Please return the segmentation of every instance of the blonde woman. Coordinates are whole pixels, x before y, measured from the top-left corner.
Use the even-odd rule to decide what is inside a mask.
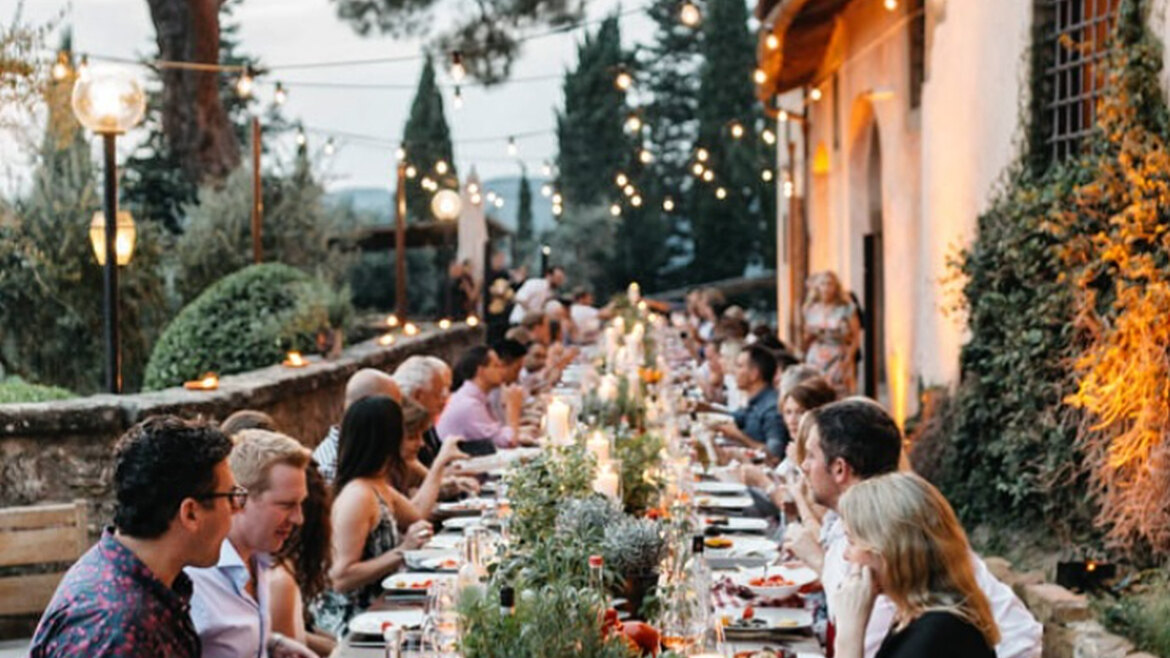
[[[866,627],[878,593],[886,595],[896,607],[895,623],[877,651],[876,658],[913,658],[945,655],[949,658],[993,658],[1000,634],[988,599],[977,583],[967,539],[949,503],[931,484],[916,474],[896,472],[874,477],[851,486],[838,503],[848,540],[844,556],[852,568],[836,593],[833,607],[837,616],[836,656],[840,658],[863,658]]]
[[[861,329],[856,308],[835,274],[827,271],[811,277],[809,283],[809,298],[804,307],[804,332],[802,340],[806,363],[820,370],[832,385],[843,395],[854,394],[856,386],[856,359],[860,345]]]

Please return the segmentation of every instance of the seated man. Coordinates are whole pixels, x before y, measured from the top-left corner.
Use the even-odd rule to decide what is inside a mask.
[[[503,393],[506,387],[518,384],[528,350],[525,346],[516,341],[506,339],[492,347],[501,361],[503,372],[503,385],[492,391],[489,395],[489,404],[494,415],[498,418],[506,417],[506,413],[503,403]]]
[[[296,441],[284,435],[264,430],[245,430],[236,435],[236,444],[228,459],[233,476],[247,491],[247,503],[242,511],[234,516],[226,539],[222,543],[218,564],[205,568],[189,568],[185,571],[195,584],[191,603],[191,617],[202,641],[204,658],[244,656],[267,656],[272,641],[268,581],[273,555],[303,522],[302,504],[308,496],[306,473],[310,457],[309,451]]]
[[[521,388],[503,383],[505,373],[497,354],[487,346],[476,346],[468,350],[460,359],[455,368],[456,382],[459,386],[450,398],[437,424],[438,435],[444,441],[451,437],[459,437],[469,440],[489,440],[497,447],[506,448],[515,447],[521,443],[520,424],[524,394]],[[500,386],[504,386],[502,397],[505,414],[503,418],[494,416],[489,403],[489,394]]]
[[[403,395],[393,377],[382,371],[370,368],[364,368],[354,373],[346,383],[343,413],[354,403],[364,398],[378,396],[388,396],[400,403]],[[336,466],[338,453],[339,425],[333,425],[326,436],[312,453],[312,457],[318,464],[319,470],[328,482],[332,482]]]
[[[777,392],[772,385],[776,368],[776,360],[770,351],[762,347],[753,345],[742,350],[736,358],[736,385],[748,399],[747,404],[734,412],[734,422],[728,422],[717,425],[715,429],[734,441],[750,448],[764,448],[776,459],[783,459],[789,436],[779,413]]]
[[[186,421],[170,416],[155,416],[135,425],[120,438],[115,449],[113,484],[115,499],[114,526],[69,569],[41,618],[30,647],[31,658],[76,656],[99,657],[200,657],[201,642],[187,611],[192,591],[192,581],[181,571],[186,566],[207,567],[219,560],[220,547],[231,526],[233,515],[243,505],[244,491],[237,486],[226,461],[233,445],[223,433],[208,423]]]

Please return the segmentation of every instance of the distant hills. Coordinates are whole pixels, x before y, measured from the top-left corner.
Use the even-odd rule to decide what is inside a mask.
[[[393,190],[367,187],[342,188],[325,195],[325,203],[339,207],[349,207],[363,217],[385,221],[390,217],[393,210]],[[489,208],[487,215],[514,230],[519,204],[519,190],[520,178],[515,176],[488,179],[481,183],[485,191],[493,191],[504,200],[504,206],[500,208]],[[537,235],[546,230],[550,230],[556,223],[551,211],[551,201],[540,194],[540,188],[547,180],[533,177],[530,181],[532,187],[533,203],[534,228]]]

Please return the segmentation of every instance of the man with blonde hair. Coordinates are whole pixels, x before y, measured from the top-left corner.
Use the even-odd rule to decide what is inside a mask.
[[[272,557],[303,521],[301,507],[308,494],[305,472],[311,455],[300,443],[282,434],[264,430],[252,429],[238,432],[228,463],[235,481],[248,490],[246,505],[233,517],[231,528],[221,546],[219,562],[214,567],[185,569],[195,586],[191,604],[191,617],[200,636],[204,658],[244,656],[268,656],[272,640],[269,604],[268,573]]]
[[[388,396],[401,404],[402,393],[398,384],[392,376],[382,371],[371,368],[363,368],[354,373],[348,380],[345,388],[343,414],[354,403],[367,397]],[[340,432],[340,422],[331,426],[326,436],[314,450],[311,457],[317,462],[319,471],[330,484],[333,479],[338,456],[338,444]]]

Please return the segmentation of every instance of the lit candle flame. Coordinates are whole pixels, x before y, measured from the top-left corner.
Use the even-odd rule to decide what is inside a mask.
[[[382,346],[386,346],[391,345],[395,342],[395,338],[393,334],[388,333],[381,336],[377,339],[377,343]]]
[[[308,362],[299,351],[288,351],[286,360],[283,363],[284,366],[293,368],[307,366]]]
[[[397,327],[399,323],[399,320],[396,314],[391,314],[387,316],[386,321],[387,326],[392,327]]]
[[[406,335],[410,336],[414,336],[418,334],[419,330],[417,326],[414,323],[408,322],[404,326],[404,331]]]
[[[469,315],[466,319],[466,324],[470,327],[474,327],[478,326],[479,322],[479,318],[473,315]]]
[[[219,378],[214,372],[208,372],[201,379],[192,381],[185,382],[184,387],[189,390],[214,390],[218,388]]]
[[[449,329],[451,325],[451,321],[446,318],[442,318],[438,324],[439,328],[445,330]]]

